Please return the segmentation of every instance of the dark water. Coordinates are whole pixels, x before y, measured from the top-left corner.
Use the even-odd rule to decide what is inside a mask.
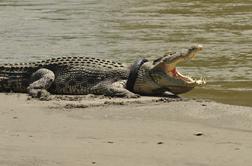
[[[184,96],[190,97],[205,98],[231,104],[252,106],[252,0],[208,0],[202,1],[190,0],[177,0],[176,2],[171,0],[35,0],[0,0],[0,63],[11,62],[32,61],[50,57],[66,55],[79,55],[91,56],[115,59],[125,62],[130,62],[140,56],[142,57],[153,58],[163,54],[166,50],[178,50],[190,46],[194,43],[199,43],[204,45],[204,51],[194,60],[185,64],[181,65],[184,72],[197,76],[204,75],[208,81],[208,85],[204,87],[196,89]]]

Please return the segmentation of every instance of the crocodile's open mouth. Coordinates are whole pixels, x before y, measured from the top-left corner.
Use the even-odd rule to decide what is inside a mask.
[[[206,83],[206,82],[203,78],[199,79],[195,79],[189,76],[181,74],[178,70],[177,71],[176,65],[183,62],[188,61],[194,58],[195,58],[197,52],[201,51],[203,49],[202,45],[198,45],[194,46],[185,53],[178,54],[176,55],[175,53],[174,57],[171,57],[171,61],[168,65],[168,67],[169,75],[177,79],[182,80],[187,83],[189,84],[193,84],[194,83],[198,85],[202,85]]]
[[[172,76],[176,78],[177,79],[183,80],[184,81],[188,83],[193,83],[197,80],[195,80],[191,77],[190,76],[186,76],[180,73],[176,68],[175,66],[175,68],[171,70]]]

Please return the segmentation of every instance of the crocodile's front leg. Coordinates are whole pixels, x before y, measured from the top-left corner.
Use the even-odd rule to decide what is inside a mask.
[[[136,98],[140,97],[139,95],[131,92],[124,88],[124,84],[123,81],[119,81],[111,83],[113,82],[110,81],[104,81],[99,83],[91,89],[93,90],[91,91],[97,92],[97,94],[104,94],[105,96],[120,97],[132,98]]]
[[[53,82],[55,78],[55,77],[54,73],[50,70],[43,68],[42,68],[33,73],[31,77],[32,83],[28,86],[27,90],[28,90],[29,95],[35,98],[44,98],[49,96],[49,92],[47,90],[49,89]]]

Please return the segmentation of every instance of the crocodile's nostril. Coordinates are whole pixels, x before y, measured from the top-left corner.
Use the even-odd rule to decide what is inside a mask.
[[[204,47],[200,44],[198,45],[197,46],[198,50],[202,50],[203,48]]]

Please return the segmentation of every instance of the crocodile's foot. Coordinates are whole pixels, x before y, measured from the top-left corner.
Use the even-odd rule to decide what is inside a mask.
[[[33,97],[31,98],[36,98],[40,100],[50,100],[51,99],[51,95],[50,94],[47,90],[43,89],[30,89],[29,92],[29,96]]]
[[[140,95],[138,94],[131,93],[127,93],[126,95],[125,93],[123,97],[126,98],[140,98]]]
[[[54,80],[55,76],[53,72],[47,69],[42,68],[33,73],[31,78],[33,81],[29,86],[27,89],[29,95],[33,98],[37,98],[41,100],[50,100],[50,93],[46,90],[50,87]]]

